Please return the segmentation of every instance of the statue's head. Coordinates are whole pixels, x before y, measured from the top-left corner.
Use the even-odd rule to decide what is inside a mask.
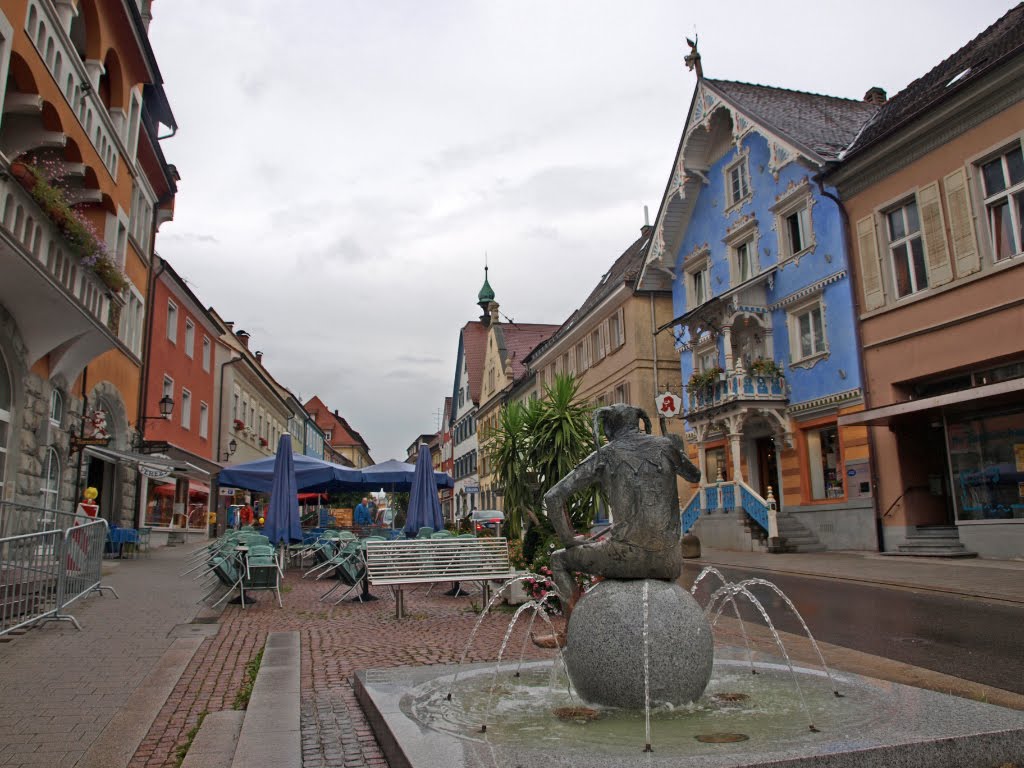
[[[613,440],[632,432],[639,432],[638,422],[643,421],[646,433],[651,434],[651,420],[643,409],[622,403],[602,407],[595,411],[593,418],[595,440],[599,440],[599,434],[598,425],[601,425],[608,440]]]

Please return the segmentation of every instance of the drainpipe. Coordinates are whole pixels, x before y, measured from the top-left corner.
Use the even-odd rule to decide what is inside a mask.
[[[82,375],[81,392],[83,403],[79,431],[79,439],[84,438],[84,428],[87,410],[88,398],[87,382],[88,366],[86,365],[83,370]],[[75,511],[75,506],[84,489],[81,484],[82,468],[84,456],[84,446],[79,449],[75,487],[76,491],[76,497],[72,501],[72,511]]]
[[[826,190],[823,182],[824,168],[812,177],[817,184],[821,195],[833,201],[840,213],[843,225],[844,241],[850,278],[850,284],[854,313],[854,321],[853,326],[865,403],[870,403],[866,363],[859,318],[861,313],[859,295],[855,281],[855,274],[852,239],[849,215],[842,200],[836,195]],[[876,549],[880,552],[885,552],[881,518],[878,514],[878,476],[873,433],[868,426],[869,472],[873,486],[872,490],[873,510],[875,521]]]

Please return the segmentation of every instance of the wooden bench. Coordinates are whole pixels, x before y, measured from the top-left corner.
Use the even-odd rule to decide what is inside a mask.
[[[367,541],[365,551],[367,576],[371,585],[386,585],[394,588],[396,603],[396,619],[404,617],[404,602],[402,590],[403,585],[456,581],[483,581],[484,607],[490,599],[489,580],[507,581],[511,577],[507,539],[500,537],[476,538],[419,539],[388,541]]]

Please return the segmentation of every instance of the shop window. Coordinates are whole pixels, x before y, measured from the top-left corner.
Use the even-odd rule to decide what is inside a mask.
[[[843,476],[841,471],[839,435],[838,429],[834,424],[823,428],[806,430],[804,434],[807,448],[808,470],[811,500],[832,500],[844,498]]]
[[[954,490],[955,512],[958,521],[1024,519],[1024,411],[1020,408],[950,417],[947,422],[947,439]]]
[[[722,481],[728,480],[726,460],[726,452],[724,447],[706,449],[705,456],[706,478],[701,478],[707,483],[713,483],[718,482],[720,472]]]

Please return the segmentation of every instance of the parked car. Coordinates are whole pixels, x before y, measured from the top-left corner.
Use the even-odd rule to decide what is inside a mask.
[[[474,532],[478,535],[492,535],[500,536],[501,530],[501,525],[504,521],[504,512],[497,510],[473,510],[471,514],[473,523]]]

